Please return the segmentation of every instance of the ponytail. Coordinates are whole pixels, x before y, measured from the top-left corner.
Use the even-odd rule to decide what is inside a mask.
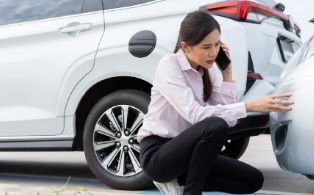
[[[210,98],[212,90],[212,84],[210,78],[209,72],[207,68],[201,67],[203,70],[203,74],[202,78],[203,82],[203,98],[204,102],[208,101],[209,97]]]

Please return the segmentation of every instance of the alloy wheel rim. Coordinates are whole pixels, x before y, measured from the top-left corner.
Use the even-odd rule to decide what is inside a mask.
[[[122,177],[135,175],[141,172],[142,168],[140,167],[139,154],[139,144],[137,141],[137,134],[139,129],[142,125],[144,113],[138,109],[132,106],[128,105],[117,105],[107,110],[101,115],[96,124],[94,129],[93,138],[93,146],[95,154],[99,162],[104,169],[109,172],[117,176],[121,176]]]

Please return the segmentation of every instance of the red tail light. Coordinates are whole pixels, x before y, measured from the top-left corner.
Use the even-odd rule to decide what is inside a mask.
[[[258,73],[248,73],[247,78],[249,80],[263,80],[262,76]]]
[[[243,0],[236,0],[232,1],[226,1],[208,5],[204,7],[209,11],[216,15],[220,15],[226,17],[237,20],[257,23],[261,23],[264,19],[271,17],[275,17],[280,19],[284,21],[288,21],[288,16],[287,16],[281,12],[278,11],[257,3],[249,1]]]

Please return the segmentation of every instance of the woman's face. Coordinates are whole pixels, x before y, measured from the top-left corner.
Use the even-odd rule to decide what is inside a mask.
[[[210,33],[198,44],[194,46],[189,46],[184,42],[181,43],[182,49],[183,49],[186,56],[191,65],[194,69],[197,69],[199,65],[207,69],[212,67],[214,63],[220,48],[220,32],[216,29]]]

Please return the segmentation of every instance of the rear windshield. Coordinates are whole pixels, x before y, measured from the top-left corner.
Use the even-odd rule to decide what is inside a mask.
[[[274,7],[277,3],[273,0],[255,0],[258,2],[271,8],[275,8]]]

